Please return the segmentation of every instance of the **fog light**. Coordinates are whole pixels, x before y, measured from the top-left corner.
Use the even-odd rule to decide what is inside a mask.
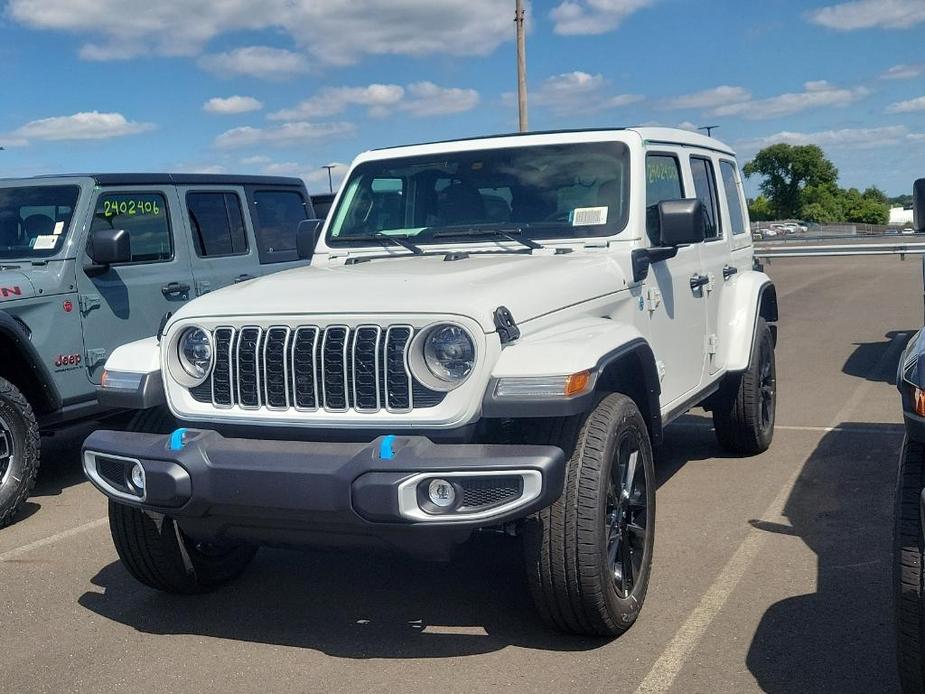
[[[451,483],[442,479],[434,479],[429,483],[428,490],[428,496],[431,503],[440,508],[448,508],[454,504],[456,497],[456,493]]]
[[[136,490],[143,493],[145,486],[145,476],[144,471],[141,465],[136,462],[131,469],[130,476],[131,483]]]

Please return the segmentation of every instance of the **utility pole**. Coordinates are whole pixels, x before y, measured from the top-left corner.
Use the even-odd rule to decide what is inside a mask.
[[[708,126],[702,126],[697,129],[700,130],[705,130],[708,137],[712,136],[712,130],[717,129],[715,128],[721,127],[718,125],[712,125]]]
[[[522,0],[516,0],[515,18],[517,51],[518,108],[519,114],[519,131],[525,133],[528,129],[526,72],[525,55],[525,13]]]
[[[326,169],[328,174],[329,182],[329,192],[333,193],[332,170],[337,166],[333,164],[328,164],[330,165],[325,165],[320,168]]]

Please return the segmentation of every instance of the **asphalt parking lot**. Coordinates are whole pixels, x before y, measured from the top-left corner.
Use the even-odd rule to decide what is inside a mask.
[[[654,571],[646,605],[634,629],[616,641],[582,639],[548,632],[534,615],[514,540],[493,537],[474,542],[449,566],[412,562],[401,557],[262,550],[242,580],[214,594],[193,598],[164,596],[136,584],[118,564],[105,519],[105,503],[79,473],[78,449],[86,428],[48,441],[37,492],[16,524],[0,532],[0,692],[400,691],[405,692],[537,691],[746,692],[896,692],[890,576],[891,506],[897,455],[902,440],[901,415],[892,379],[902,345],[922,323],[922,271],[918,259],[854,258],[777,260],[767,268],[777,284],[780,302],[778,427],[770,452],[751,459],[725,458],[715,443],[708,420],[695,413],[672,426],[656,456],[659,487]]]

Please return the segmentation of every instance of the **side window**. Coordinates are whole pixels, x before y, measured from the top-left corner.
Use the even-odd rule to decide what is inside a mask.
[[[298,192],[277,190],[254,191],[253,197],[255,205],[254,225],[262,260],[272,263],[292,259],[292,253],[296,248],[296,233],[300,222],[308,218],[304,200]]]
[[[714,239],[719,237],[719,213],[715,174],[712,162],[707,159],[699,157],[690,157],[695,193],[698,199],[700,199],[704,207],[707,219],[707,226],[705,236],[706,240]]]
[[[658,211],[657,206],[661,201],[683,199],[684,195],[679,162],[675,156],[666,154],[651,154],[646,156],[646,221],[647,233],[652,243],[657,244],[660,238]]]
[[[186,199],[190,223],[197,255],[203,257],[239,255],[247,253],[247,241],[240,200],[234,192],[188,192]]]
[[[173,255],[172,240],[169,226],[167,204],[163,194],[150,192],[138,193],[103,193],[98,197],[90,232],[100,229],[125,229],[130,236],[132,256],[131,263],[160,262],[170,260]]]
[[[744,209],[740,188],[738,183],[739,179],[734,163],[724,160],[719,163],[723,185],[730,217],[730,224],[733,235],[745,234],[746,228]]]

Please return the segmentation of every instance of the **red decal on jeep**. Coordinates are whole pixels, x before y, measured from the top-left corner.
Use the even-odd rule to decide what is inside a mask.
[[[20,286],[14,286],[12,287],[0,287],[0,295],[2,295],[2,298],[6,298],[12,295],[19,296],[22,294]]]
[[[81,354],[69,354],[67,355],[58,355],[55,360],[54,366],[59,368],[63,367],[80,365],[81,361]]]

